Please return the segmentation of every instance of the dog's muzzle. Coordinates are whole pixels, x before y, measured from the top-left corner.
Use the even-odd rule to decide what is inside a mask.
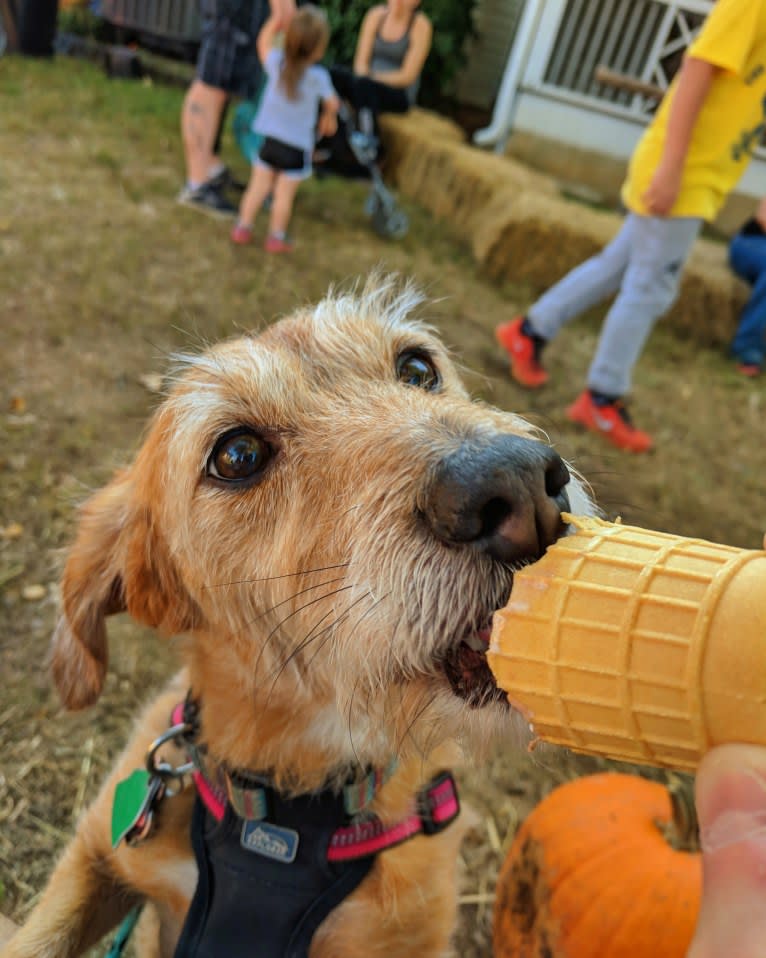
[[[571,477],[565,463],[555,451],[541,442],[512,435],[502,434],[493,439],[466,442],[440,462],[433,473],[425,496],[423,514],[431,530],[444,543],[455,546],[472,546],[498,561],[510,564],[538,559],[565,529],[560,514],[568,508],[566,487]]]
[[[471,549],[504,565],[506,584],[510,573],[508,568],[536,560],[567,528],[560,514],[569,507],[566,489],[570,476],[567,466],[554,450],[542,443],[513,435],[501,434],[491,438],[466,442],[440,462],[431,475],[424,501],[423,516],[433,534],[447,546]],[[498,688],[486,660],[492,614],[508,598],[506,592],[497,596],[494,606],[475,610],[476,627],[470,628],[464,638],[449,649],[442,662],[444,673],[454,694],[475,709],[496,702],[506,703],[506,697]]]

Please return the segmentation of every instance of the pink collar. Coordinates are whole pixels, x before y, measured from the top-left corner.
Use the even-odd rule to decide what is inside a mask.
[[[384,825],[376,816],[341,826],[333,832],[327,851],[327,861],[341,862],[370,856],[404,842],[419,834],[432,835],[441,831],[459,816],[460,808],[457,786],[451,773],[444,770],[428,782],[414,797],[412,811],[405,819],[392,825]],[[228,805],[243,820],[268,820],[268,795],[272,787],[265,779],[247,774],[212,775],[201,751],[195,744],[191,733],[183,739],[194,767],[191,774],[200,799],[216,821],[222,821]],[[386,769],[373,771],[360,782],[344,789],[344,803],[347,818],[352,818],[364,809],[397,766],[392,762]],[[171,721],[173,725],[185,724],[194,729],[187,712],[191,699],[174,707]]]

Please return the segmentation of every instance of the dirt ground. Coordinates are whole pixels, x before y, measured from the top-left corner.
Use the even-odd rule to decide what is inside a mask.
[[[641,459],[619,454],[568,424],[561,411],[580,389],[599,324],[595,313],[559,339],[548,352],[553,384],[532,396],[512,385],[493,339],[493,326],[527,304],[534,291],[508,284],[500,289],[479,276],[457,237],[409,205],[413,228],[403,242],[389,243],[374,237],[363,214],[364,187],[339,180],[311,181],[300,194],[295,217],[296,252],[290,257],[269,257],[258,248],[231,248],[224,225],[175,205],[181,170],[178,123],[181,92],[132,81],[108,81],[95,67],[67,60],[38,63],[5,58],[0,86],[0,490],[0,911],[21,920],[30,908],[60,848],[125,736],[134,708],[170,673],[174,651],[120,617],[110,627],[112,655],[105,696],[84,714],[65,715],[53,694],[44,662],[55,614],[61,551],[71,537],[76,506],[130,455],[157,397],[152,390],[171,353],[262,324],[378,266],[414,276],[434,298],[426,313],[453,349],[476,396],[527,415],[545,428],[558,449],[589,478],[606,513],[639,524],[751,547],[759,546],[766,521],[762,484],[766,466],[763,382],[741,382],[724,357],[657,330],[639,367],[634,397],[638,424],[656,433],[657,452]],[[456,951],[466,958],[488,958],[494,882],[498,866],[519,822],[539,798],[561,781],[602,764],[544,750],[521,755],[507,747],[484,768],[461,772],[464,799],[478,811],[478,824],[463,849],[466,877]],[[229,158],[245,173],[229,139]]]

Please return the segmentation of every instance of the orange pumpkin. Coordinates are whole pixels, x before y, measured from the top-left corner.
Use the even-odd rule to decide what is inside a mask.
[[[682,838],[671,836],[696,831],[690,794],[674,792],[673,798],[665,786],[633,775],[606,773],[576,779],[552,791],[530,814],[519,829],[498,878],[494,915],[493,948],[495,958],[683,958],[690,945],[699,910],[702,875],[700,854]]]

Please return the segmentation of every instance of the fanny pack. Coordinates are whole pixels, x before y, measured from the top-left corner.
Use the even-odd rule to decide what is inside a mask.
[[[301,150],[272,137],[266,136],[259,152],[259,158],[265,164],[277,170],[288,172],[303,170],[306,166],[306,156],[305,151]]]

